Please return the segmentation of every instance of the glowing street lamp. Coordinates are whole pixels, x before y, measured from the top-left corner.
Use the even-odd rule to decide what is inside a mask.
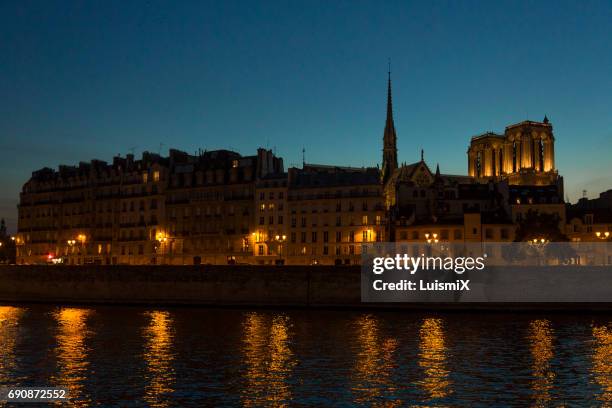
[[[168,237],[162,232],[158,232],[156,235],[156,240],[160,242],[160,243],[164,243],[168,241]]]
[[[286,241],[286,235],[278,235],[278,233],[275,237],[275,241],[278,242],[279,252],[279,260],[282,259],[282,254],[283,242]]]
[[[595,234],[597,238],[602,240],[606,240],[610,238],[610,233],[609,231],[605,231],[603,234],[599,231],[595,233]]]
[[[425,236],[426,239],[429,244],[433,242],[434,243],[438,243],[438,235],[437,233],[429,234],[431,233],[426,233]]]
[[[549,242],[544,238],[534,238],[532,241],[533,244],[543,244]]]

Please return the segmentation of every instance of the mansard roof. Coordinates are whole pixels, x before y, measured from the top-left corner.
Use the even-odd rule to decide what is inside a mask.
[[[345,186],[380,185],[380,171],[376,168],[352,168],[332,166],[316,165],[305,165],[303,169],[294,168],[290,169],[289,176],[289,187],[296,188],[323,187]]]

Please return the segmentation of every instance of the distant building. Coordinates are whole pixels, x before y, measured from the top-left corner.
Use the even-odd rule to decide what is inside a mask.
[[[594,199],[581,198],[575,205],[568,205],[567,210],[567,219],[566,234],[571,240],[576,242],[585,241],[612,241],[612,190],[607,190],[606,192],[602,192],[598,198]]]
[[[553,127],[546,116],[542,122],[524,121],[513,125],[507,126],[503,135],[490,132],[472,138],[468,151],[468,175],[478,182],[498,181],[505,180],[511,185],[530,185],[537,186],[557,184],[560,182],[558,173],[555,166],[554,143]]]
[[[421,151],[421,160],[412,164],[398,163],[397,136],[393,116],[391,78],[389,73],[387,92],[387,112],[383,136],[382,167],[361,168],[308,164],[285,171],[282,160],[269,150],[259,148],[254,156],[244,156],[229,150],[204,151],[194,155],[171,149],[168,158],[145,152],[138,161],[132,155],[114,158],[111,164],[96,160],[76,166],[60,166],[58,170],[46,168],[33,172],[20,194],[18,232],[16,239],[18,263],[117,264],[359,264],[362,244],[374,242],[502,242],[515,240],[517,227],[530,211],[557,215],[560,230],[573,240],[597,240],[612,231],[612,189],[595,200],[582,200],[573,207],[563,202],[563,181],[555,167],[553,127],[546,117],[543,122],[526,121],[507,127],[503,135],[488,133],[472,138],[468,151],[468,175],[443,174],[438,166],[432,172]]]

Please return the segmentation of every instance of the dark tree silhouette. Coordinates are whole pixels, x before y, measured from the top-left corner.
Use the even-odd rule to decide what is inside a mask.
[[[16,255],[16,250],[15,243],[10,237],[7,233],[6,225],[3,217],[0,221],[0,263],[7,263],[11,264],[15,263]]]
[[[536,239],[540,240],[542,238],[550,242],[566,242],[570,240],[567,237],[559,228],[560,218],[557,214],[541,213],[539,211],[529,210],[522,219],[518,222],[518,226],[515,238],[515,242],[527,242]]]

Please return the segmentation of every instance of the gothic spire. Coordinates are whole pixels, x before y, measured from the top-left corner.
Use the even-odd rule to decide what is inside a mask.
[[[387,107],[387,113],[385,129],[385,137],[388,131],[395,133],[394,123],[393,118],[392,97],[391,78],[390,64],[389,62],[388,81]]]
[[[397,160],[396,134],[393,117],[392,99],[391,78],[390,62],[389,61],[388,78],[387,107],[387,113],[383,139],[383,165],[382,176],[383,182],[386,182],[390,176],[398,167]]]

